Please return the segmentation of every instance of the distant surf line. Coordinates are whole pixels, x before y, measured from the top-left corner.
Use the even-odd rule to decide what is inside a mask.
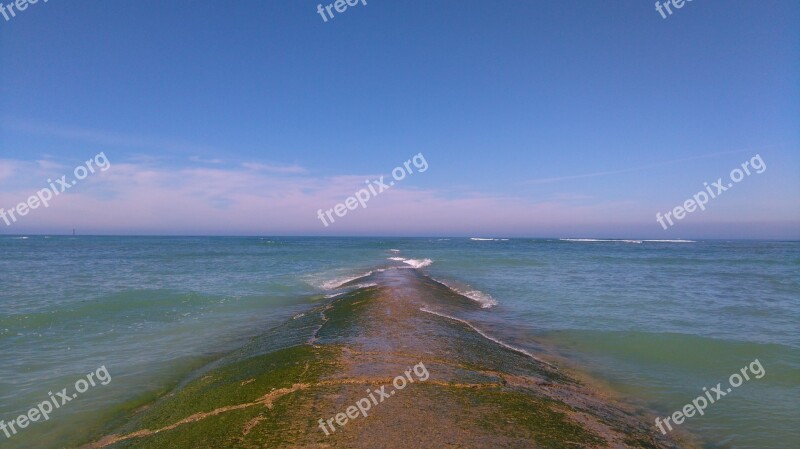
[[[642,240],[624,239],[603,239],[581,238],[561,238],[559,241],[592,243],[605,242],[634,243],[632,244],[651,243],[695,243],[697,241],[680,239],[669,240],[663,239],[646,239]]]

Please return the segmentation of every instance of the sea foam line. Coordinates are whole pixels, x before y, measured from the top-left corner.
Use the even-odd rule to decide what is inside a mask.
[[[502,341],[488,335],[469,322],[465,320],[430,310],[425,307],[423,307],[418,310],[444,318],[459,322],[467,326],[485,338],[505,348],[529,357],[552,368],[557,369],[557,367],[543,360],[542,360],[523,349],[515,347]]]
[[[490,295],[479,290],[474,289],[472,290],[467,290],[456,287],[445,281],[439,279],[431,278],[435,281],[445,286],[454,292],[474,301],[479,303],[482,308],[488,309],[498,304],[498,302]]]
[[[324,282],[318,286],[326,290],[335,290],[342,287],[343,285],[356,280],[367,277],[375,273],[384,271],[384,269],[375,269],[359,275],[354,276],[342,277],[337,278]]]
[[[619,242],[628,243],[641,244],[642,240],[613,239],[599,239],[577,238],[578,239],[572,238],[564,238],[559,240],[563,241],[574,242]]]
[[[429,266],[434,262],[430,259],[426,258],[426,259],[419,260],[421,259],[407,259],[403,261],[404,263],[409,265],[416,269],[417,269]]]
[[[640,244],[644,242],[653,243],[696,243],[696,241],[690,240],[678,239],[670,240],[660,239],[642,240],[620,239],[601,239],[579,238],[562,238],[561,241],[576,242],[616,242],[629,243]]]
[[[399,261],[411,266],[413,268],[417,269],[426,267],[431,265],[433,262],[432,260],[427,258],[425,259],[408,259],[400,257],[390,257],[386,259],[388,260]]]
[[[336,298],[343,295],[350,293],[356,290],[378,286],[378,283],[360,283],[346,287],[345,286],[346,290],[338,292],[325,295],[325,299],[329,299]]]
[[[696,241],[690,240],[676,239],[674,240],[643,240],[644,242],[665,243],[696,243]]]

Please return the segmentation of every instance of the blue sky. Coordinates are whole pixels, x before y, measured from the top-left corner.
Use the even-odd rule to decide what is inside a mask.
[[[693,1],[663,20],[650,1],[595,2],[443,1],[367,1],[324,23],[316,11],[318,1],[85,1],[36,3],[0,27],[0,208],[9,209],[92,156],[104,151],[113,165],[9,226],[0,221],[0,234],[51,233],[144,234],[437,235],[683,238],[800,238],[800,5],[793,1]],[[365,184],[421,152],[431,169],[414,175],[326,229],[316,217],[316,210],[332,208]],[[758,153],[768,166],[665,231],[655,220],[655,213],[670,210]]]

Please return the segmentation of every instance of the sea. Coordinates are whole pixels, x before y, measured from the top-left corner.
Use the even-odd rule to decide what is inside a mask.
[[[747,380],[672,430],[706,448],[800,448],[800,241],[586,239],[582,238],[527,239],[486,236],[439,238],[162,237],[58,236],[0,236],[0,420],[8,423],[100,369],[105,368],[112,379],[105,385],[98,382],[50,413],[47,421],[32,422],[9,438],[0,430],[0,448],[56,448],[80,446],[131,412],[175,388],[194,371],[236,349],[267,330],[335,297],[343,285],[381,269],[415,269],[479,304],[457,314],[491,339],[552,361],[578,374],[645,416],[668,417],[721,383],[725,390],[731,376],[758,361],[765,374]]]

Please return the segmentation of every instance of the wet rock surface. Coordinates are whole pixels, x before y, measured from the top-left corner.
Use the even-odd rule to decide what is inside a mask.
[[[351,283],[374,284],[339,296],[252,341],[249,345],[197,372],[173,392],[132,415],[128,422],[83,448],[264,448],[268,447],[417,448],[499,448],[677,448],[678,444],[665,438],[623,406],[610,401],[545,361],[487,338],[468,323],[445,314],[450,306],[476,307],[469,300],[413,269],[388,269]]]

